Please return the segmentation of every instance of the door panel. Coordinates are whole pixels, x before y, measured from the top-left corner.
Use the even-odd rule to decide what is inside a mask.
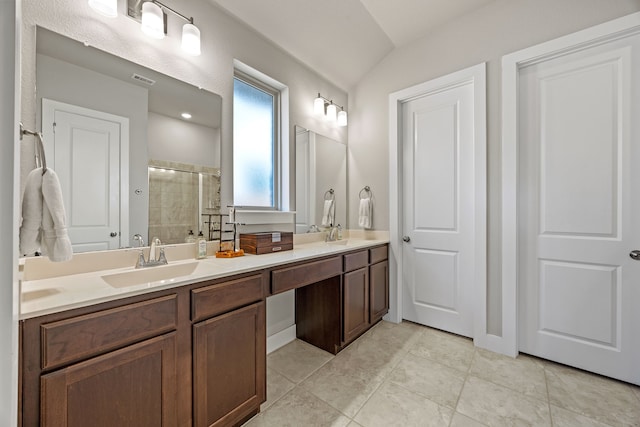
[[[521,351],[631,382],[640,383],[640,372],[633,362],[634,354],[640,355],[640,339],[634,329],[640,322],[637,308],[640,304],[640,263],[629,258],[629,252],[640,247],[640,229],[633,219],[640,215],[640,176],[636,165],[640,164],[640,149],[632,141],[640,135],[638,125],[629,119],[639,113],[639,87],[630,76],[640,74],[640,59],[633,52],[640,48],[640,36],[633,36],[553,58],[519,70],[519,182],[518,186],[519,328],[519,347]]]
[[[404,235],[411,239],[403,247],[403,317],[412,321],[467,336],[473,336],[474,250],[474,122],[473,83],[467,82],[429,93],[404,103],[402,107],[403,162]]]
[[[58,174],[64,199],[68,230],[74,253],[119,248],[123,221],[128,219],[128,213],[124,213],[122,205],[128,206],[128,202],[121,200],[123,187],[127,184],[125,179],[129,171],[120,170],[129,166],[121,163],[122,150],[128,150],[128,132],[127,127],[128,119],[109,115],[101,112],[43,99],[43,130],[45,134],[45,140],[49,145],[47,152],[48,163]]]

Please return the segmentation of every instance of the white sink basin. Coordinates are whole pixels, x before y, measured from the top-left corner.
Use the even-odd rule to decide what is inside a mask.
[[[332,245],[337,245],[344,246],[348,245],[349,240],[348,239],[344,239],[342,240],[330,241],[326,242],[327,244]]]
[[[120,288],[156,282],[167,283],[175,282],[177,278],[192,275],[198,266],[198,262],[192,262],[180,264],[171,264],[160,266],[143,268],[129,271],[100,276],[106,283],[115,288]]]

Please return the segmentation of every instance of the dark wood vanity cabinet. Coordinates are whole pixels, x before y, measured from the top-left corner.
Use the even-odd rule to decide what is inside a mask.
[[[209,281],[83,308],[25,320],[20,323],[21,426],[85,427],[90,426],[236,426],[259,412],[260,405],[266,398],[266,349],[265,292],[268,282],[268,273],[260,273],[232,279]]]
[[[386,314],[389,304],[387,244],[375,247],[264,269],[260,271],[193,284],[20,321],[20,426],[32,427],[143,426],[219,427],[240,425],[258,412],[266,397],[266,296],[295,289],[297,337],[335,354],[363,333]]]
[[[342,258],[342,267],[339,272],[336,268],[332,270],[324,270],[323,280],[299,288],[291,287],[296,289],[296,333],[298,338],[327,351],[336,354],[381,319],[389,310],[387,245],[346,253],[341,257],[333,257],[323,261],[323,265],[330,263],[335,266],[338,259]],[[312,271],[304,271],[305,268],[314,268],[311,263],[289,267],[287,271],[294,269],[305,273],[304,276],[317,274]],[[272,277],[279,273],[274,270]],[[331,277],[325,276],[332,273]]]
[[[388,313],[389,307],[389,278],[388,255],[388,247],[386,246],[370,249],[370,255],[369,278],[370,282],[369,293],[370,323],[373,324],[380,320],[384,315]]]
[[[254,300],[257,291],[262,288],[261,276],[257,275],[242,280],[229,282],[219,287],[202,288],[192,292],[193,307],[201,307],[194,310],[194,317],[199,318],[207,311],[217,315],[193,324],[193,352],[194,374],[193,381],[194,427],[200,427],[237,425],[257,413],[261,403],[266,400],[266,317],[265,302],[261,300],[248,306],[242,306],[242,302]],[[243,307],[226,312],[220,309],[225,306],[233,306],[232,302]],[[234,290],[234,300],[224,299],[223,292]]]
[[[371,326],[369,315],[369,301],[370,287],[368,266],[369,255],[367,250],[344,255],[343,296],[343,342],[346,343],[350,342]]]
[[[119,426],[126,425],[142,427],[167,426],[177,426],[177,387],[176,340],[175,331],[168,334],[125,347],[119,350],[42,375],[41,380],[41,425],[51,427]]]

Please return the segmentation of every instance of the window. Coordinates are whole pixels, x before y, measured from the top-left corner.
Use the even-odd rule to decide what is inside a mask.
[[[234,79],[233,126],[233,191],[234,205],[258,208],[276,209],[280,207],[279,199],[280,185],[279,161],[280,145],[279,119],[280,91],[246,74],[236,71]]]

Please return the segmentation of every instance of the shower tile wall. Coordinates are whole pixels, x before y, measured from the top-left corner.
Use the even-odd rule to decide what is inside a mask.
[[[149,192],[150,196],[149,207],[149,238],[157,237],[164,243],[183,243],[190,229],[197,235],[199,226],[198,209],[198,199],[199,177],[197,173],[163,169],[149,169]]]

